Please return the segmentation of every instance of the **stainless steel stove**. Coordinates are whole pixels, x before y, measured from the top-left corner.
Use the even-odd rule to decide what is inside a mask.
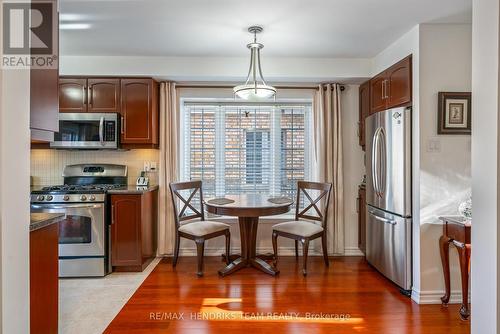
[[[59,224],[59,277],[95,277],[104,276],[111,271],[110,256],[110,246],[109,223],[107,208],[107,198],[106,194],[108,190],[126,187],[127,181],[127,167],[123,165],[101,164],[80,164],[66,166],[63,173],[64,185],[50,186],[32,190],[31,195],[31,212],[65,213],[66,217]]]

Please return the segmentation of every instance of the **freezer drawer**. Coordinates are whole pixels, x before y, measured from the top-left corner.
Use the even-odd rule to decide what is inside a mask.
[[[411,244],[412,222],[411,218],[405,218],[385,212],[367,205],[366,257],[368,262],[389,279],[405,290],[410,290],[412,281],[411,264]]]

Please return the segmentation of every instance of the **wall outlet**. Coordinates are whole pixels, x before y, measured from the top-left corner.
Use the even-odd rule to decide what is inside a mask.
[[[149,161],[144,161],[144,165],[143,170],[147,172],[150,171],[151,168],[150,163]]]

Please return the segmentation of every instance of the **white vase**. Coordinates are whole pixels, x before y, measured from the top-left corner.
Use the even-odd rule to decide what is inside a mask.
[[[461,215],[467,218],[472,218],[472,201],[470,197],[468,200],[460,204],[458,210]]]

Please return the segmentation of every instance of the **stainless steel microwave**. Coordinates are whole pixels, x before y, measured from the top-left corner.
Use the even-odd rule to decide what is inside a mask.
[[[50,143],[51,148],[70,149],[119,149],[120,127],[120,118],[118,113],[59,113],[59,132],[54,134],[54,141]]]

